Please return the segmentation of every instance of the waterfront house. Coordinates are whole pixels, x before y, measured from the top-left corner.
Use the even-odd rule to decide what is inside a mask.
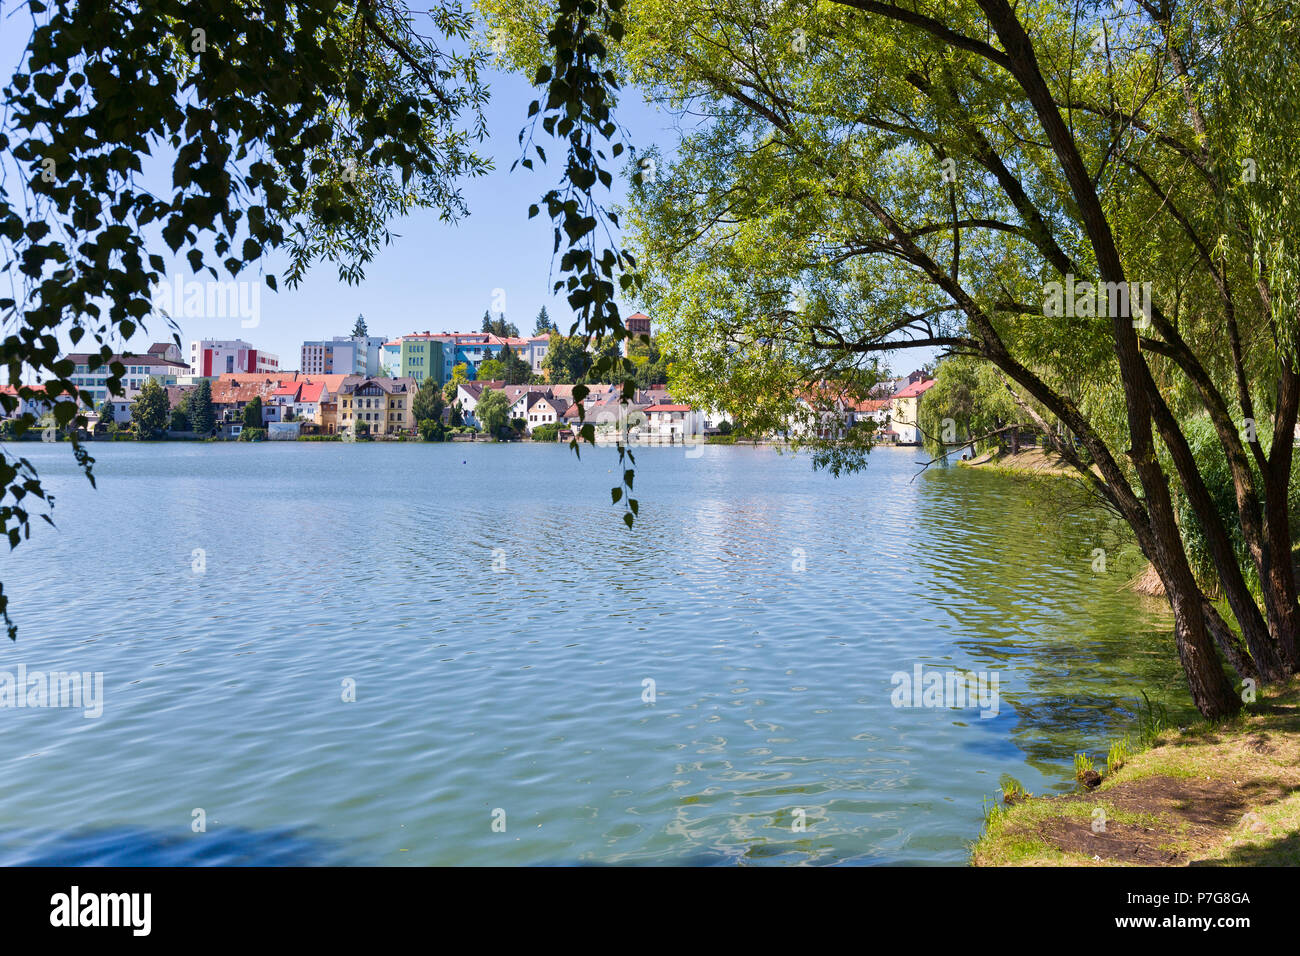
[[[597,441],[616,441],[621,433],[634,438],[645,434],[648,423],[646,413],[648,406],[614,400],[594,401],[586,399],[579,403],[569,404],[560,418],[574,434],[579,434],[585,424],[593,425],[593,435]]]
[[[236,437],[242,428],[244,408],[256,398],[260,398],[262,405],[262,424],[281,420],[280,409],[273,401],[274,392],[282,386],[278,378],[264,378],[260,381],[242,382],[228,379],[223,376],[211,385],[213,410],[220,434],[224,437]]]
[[[888,399],[863,399],[849,404],[849,418],[850,424],[871,423],[876,430],[876,435],[880,436],[889,423],[892,409],[892,401]]]
[[[186,364],[165,356],[175,353],[175,346],[168,347],[165,343],[155,343],[146,354],[125,353],[112,355],[107,363],[91,369],[92,353],[71,353],[64,357],[75,365],[68,379],[84,393],[88,393],[92,405],[97,409],[107,396],[107,379],[111,374],[110,365],[118,362],[124,367],[119,398],[131,400],[138,396],[143,385],[151,379],[162,385],[176,384],[179,377],[189,371]],[[93,353],[93,360],[99,361],[99,353]]]
[[[29,397],[20,396],[17,388],[11,385],[0,386],[0,393],[11,397],[17,404],[13,411],[2,411],[3,417],[8,418],[17,418],[28,415],[37,420],[52,410],[51,401],[45,397],[45,390],[43,386],[31,386],[30,391],[34,394]],[[66,400],[66,396],[60,396],[60,400]]]
[[[724,424],[729,427],[733,425],[733,419],[730,413],[719,409],[701,409],[702,424],[705,434],[718,434],[722,429]]]
[[[919,426],[919,408],[922,397],[935,383],[935,379],[927,379],[908,384],[893,396],[891,414],[891,426],[898,435],[898,444],[919,445],[922,441],[922,435]]]
[[[347,376],[338,392],[337,429],[344,432],[353,431],[363,424],[370,436],[414,435],[413,399],[419,387],[412,377],[390,378]]]
[[[544,425],[564,422],[564,415],[568,408],[568,404],[562,399],[555,398],[545,394],[531,393],[526,397],[526,406],[519,417],[523,418],[529,432],[538,427]]]
[[[508,418],[511,420],[520,419],[526,420],[530,404],[540,398],[548,397],[552,394],[547,386],[541,385],[505,385],[502,390],[511,402]]]
[[[321,402],[328,397],[326,384],[306,377],[282,382],[272,395],[272,403],[279,411],[278,415],[268,415],[267,421],[287,421],[291,419],[319,424]]]
[[[278,408],[292,411],[304,382],[295,380],[283,381],[278,388],[272,393],[271,402]],[[285,420],[289,417],[282,413],[275,420]]]
[[[319,426],[322,434],[331,435],[337,433],[337,420],[338,404],[337,399],[322,400],[319,407]]]
[[[688,404],[658,404],[647,407],[644,411],[647,419],[646,439],[652,442],[664,442],[671,443],[684,442],[703,434],[703,420],[700,412]]]
[[[101,423],[108,424],[104,414],[106,404],[111,406],[113,412],[112,421],[119,424],[125,424],[130,422],[132,418],[132,407],[134,400],[115,397],[110,400],[105,400],[98,405],[95,410],[99,414]]]
[[[484,392],[488,390],[505,388],[505,381],[495,380],[493,381],[474,381],[462,383],[457,387],[457,397],[465,424],[474,427],[479,427],[473,413]]]
[[[294,403],[294,415],[296,420],[320,424],[320,411],[322,403],[328,399],[328,392],[325,383],[308,380],[302,383]]]
[[[843,386],[833,382],[821,381],[809,386],[798,393],[795,398],[795,408],[788,425],[788,434],[796,438],[831,440],[841,438],[852,423],[850,407],[854,401]]]

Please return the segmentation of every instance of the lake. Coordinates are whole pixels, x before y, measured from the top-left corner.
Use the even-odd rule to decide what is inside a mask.
[[[103,672],[102,715],[72,707],[0,708],[0,863],[204,864],[208,863],[503,864],[660,863],[963,864],[1003,773],[1037,793],[1072,789],[1074,750],[1097,750],[1132,727],[1143,690],[1177,716],[1192,713],[1173,649],[1170,616],[1127,589],[1116,563],[1096,574],[1092,549],[1108,546],[1100,514],[1057,515],[1008,477],[959,467],[921,469],[919,449],[879,448],[861,473],[837,479],[812,470],[808,458],[765,448],[643,449],[637,455],[641,518],[629,533],[608,496],[619,466],[613,450],[538,445],[313,443],[211,444],[95,443],[97,491],[78,473],[68,445],[11,445],[34,462],[56,499],[55,529],[37,521],[31,539],[0,560],[19,639],[0,648],[0,672]],[[914,675],[969,670],[997,677],[997,707],[896,706],[896,674]]]

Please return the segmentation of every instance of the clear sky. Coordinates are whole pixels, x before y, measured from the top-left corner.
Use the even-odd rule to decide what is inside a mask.
[[[529,221],[527,207],[558,181],[557,150],[547,149],[552,165],[509,170],[521,153],[517,139],[536,91],[521,77],[495,71],[488,76],[491,98],[485,112],[490,136],[476,148],[494,161],[497,169],[485,176],[464,181],[463,192],[471,214],[454,225],[442,222],[435,211],[419,211],[390,225],[398,237],[366,267],[366,279],[355,287],[339,281],[335,265],[320,262],[297,289],[261,287],[259,325],[243,329],[240,318],[178,319],[183,343],[196,338],[242,338],[281,357],[282,367],[297,368],[302,341],[349,334],[358,313],[365,315],[371,335],[395,336],[417,330],[478,331],[484,310],[499,303],[493,290],[503,290],[505,315],[526,334],[531,332],[538,309],[544,304],[562,326],[570,315],[566,302],[550,296],[551,225],[544,213]],[[639,147],[673,138],[671,117],[645,105],[639,96],[629,95],[618,117]],[[0,74],[7,80],[18,63],[30,31],[30,17],[13,3],[0,2]],[[154,319],[126,345],[141,351],[153,341],[171,338],[166,322]],[[280,275],[283,258],[267,257],[265,271]],[[188,266],[180,266],[171,273],[193,278]],[[155,251],[175,261],[161,241]],[[616,193],[622,195],[624,182],[616,176]]]
[[[456,224],[443,223],[435,211],[419,211],[391,225],[398,237],[367,266],[365,281],[355,286],[340,282],[334,264],[319,263],[296,290],[281,283],[278,293],[261,284],[258,326],[244,329],[240,318],[178,318],[184,352],[194,338],[243,339],[280,357],[282,369],[298,368],[302,341],[349,334],[358,314],[364,314],[371,334],[392,337],[414,331],[478,331],[484,310],[493,307],[495,290],[503,290],[505,315],[525,334],[531,333],[538,309],[544,304],[562,328],[572,317],[564,300],[550,296],[552,226],[544,213],[529,221],[526,209],[557,181],[556,150],[548,150],[552,165],[509,170],[520,152],[517,139],[536,91],[521,77],[503,73],[489,74],[491,99],[485,111],[490,135],[478,148],[495,161],[496,170],[483,177],[464,181],[463,192],[471,214]],[[617,117],[639,150],[656,144],[671,155],[677,142],[674,117],[648,104],[633,90],[624,90]],[[30,30],[27,12],[0,0],[0,76],[9,77],[18,63]],[[166,322],[155,317],[125,345],[131,350],[142,351],[152,342],[171,339]],[[157,252],[177,264],[168,275],[194,276],[159,240]],[[918,366],[930,356],[917,352],[901,357],[903,364]],[[264,269],[279,276],[283,272],[283,259],[268,258]],[[621,199],[626,180],[616,175],[615,196]]]

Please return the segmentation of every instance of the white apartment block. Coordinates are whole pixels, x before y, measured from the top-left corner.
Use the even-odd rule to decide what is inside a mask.
[[[300,370],[305,374],[354,374],[366,376],[377,376],[384,359],[385,337],[362,337],[336,336],[331,340],[304,341],[301,349]]]
[[[278,373],[280,369],[279,356],[260,350],[242,340],[196,340],[190,342],[189,368],[192,375],[204,377],[213,377],[228,373]]]

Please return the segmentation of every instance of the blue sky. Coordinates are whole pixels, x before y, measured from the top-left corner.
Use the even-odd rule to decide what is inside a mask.
[[[544,214],[529,221],[527,208],[558,180],[559,166],[537,166],[536,171],[509,167],[521,154],[517,139],[536,91],[522,77],[493,71],[488,78],[492,97],[485,111],[490,135],[477,149],[494,160],[497,169],[485,176],[464,181],[463,192],[471,214],[454,225],[442,222],[435,211],[419,211],[392,224],[392,231],[400,236],[368,265],[365,280],[357,286],[340,282],[333,263],[320,263],[295,290],[282,283],[277,293],[262,285],[258,327],[242,329],[240,318],[178,319],[183,343],[195,338],[242,338],[281,357],[282,367],[298,368],[302,340],[349,334],[357,315],[364,314],[371,334],[393,336],[419,330],[477,331],[497,289],[504,290],[505,315],[526,334],[532,331],[537,310],[544,304],[561,325],[571,316],[565,301],[550,295],[552,228]],[[671,116],[646,105],[640,96],[629,94],[617,115],[638,147],[674,141]],[[0,1],[0,73],[6,81],[18,64],[30,30],[27,12]],[[152,341],[169,340],[171,333],[165,321],[156,318],[126,344],[131,350],[144,350]],[[194,277],[160,241],[156,251],[178,266],[167,274]],[[264,265],[267,272],[282,274],[284,261],[270,256]],[[616,195],[622,196],[625,183],[616,177]]]
[[[394,243],[378,252],[360,285],[342,283],[333,264],[319,263],[295,290],[281,283],[279,293],[261,285],[259,321],[256,328],[242,328],[240,318],[178,319],[184,351],[194,338],[245,339],[258,348],[279,355],[282,368],[298,368],[302,341],[349,334],[358,313],[365,315],[370,334],[391,337],[414,331],[478,331],[484,310],[493,306],[495,289],[504,291],[505,314],[525,334],[531,333],[537,312],[544,303],[561,328],[572,318],[565,301],[550,294],[552,227],[544,214],[529,221],[526,209],[558,180],[558,166],[509,169],[520,153],[517,138],[536,92],[522,77],[500,72],[489,73],[491,99],[485,111],[490,135],[478,148],[495,161],[496,170],[485,176],[465,181],[462,189],[471,214],[454,225],[442,222],[435,211],[420,212],[393,222]],[[633,90],[625,90],[617,115],[631,143],[641,150],[657,144],[670,156],[676,144],[675,117],[648,104]],[[0,74],[7,79],[19,62],[30,28],[26,11],[0,0]],[[155,317],[125,345],[131,350],[142,351],[152,342],[171,339],[166,321]],[[193,274],[160,240],[156,251],[175,264],[167,274],[192,278]],[[927,349],[899,357],[910,369],[930,358]],[[284,261],[270,256],[264,271],[280,275]],[[615,199],[625,194],[625,180],[615,177]]]

